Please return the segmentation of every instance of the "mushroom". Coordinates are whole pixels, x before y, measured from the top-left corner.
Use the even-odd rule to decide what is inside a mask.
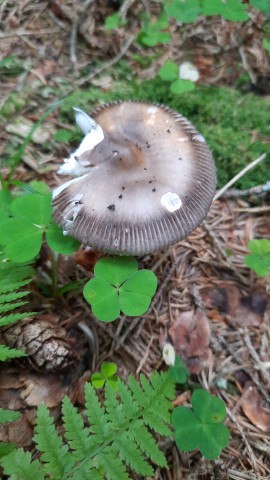
[[[168,107],[140,102],[131,101],[107,104],[93,112],[94,120],[80,110],[76,108],[76,120],[86,135],[79,147],[58,171],[62,174],[71,174],[78,177],[70,180],[56,188],[53,193],[54,221],[63,228],[64,233],[72,236],[84,243],[97,249],[122,255],[140,255],[157,251],[182,239],[201,223],[207,214],[213,198],[216,184],[215,168],[212,156],[203,138],[188,120]]]

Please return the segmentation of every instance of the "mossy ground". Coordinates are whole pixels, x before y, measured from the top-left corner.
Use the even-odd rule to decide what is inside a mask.
[[[89,112],[102,103],[118,100],[139,99],[167,105],[176,110],[189,119],[204,136],[213,154],[217,167],[218,186],[221,187],[248,164],[266,151],[268,156],[263,162],[240,179],[236,186],[243,189],[264,183],[269,180],[270,162],[270,154],[269,135],[270,131],[269,118],[269,102],[251,93],[245,94],[236,89],[212,86],[204,86],[198,85],[194,91],[177,96],[170,92],[170,84],[158,78],[140,82],[135,79],[127,63],[122,62],[117,70],[110,72],[113,78],[113,88],[105,92],[102,88],[93,87],[77,90],[63,100],[59,113],[60,120],[74,124],[73,105]],[[75,126],[73,130],[57,135],[55,139],[57,142],[66,141],[74,148],[81,138],[81,134]],[[14,108],[8,108],[9,114],[20,113],[20,108],[25,102],[27,92],[23,92],[21,104],[19,96],[16,97],[16,104]],[[10,148],[7,148],[6,152],[10,159]],[[2,115],[7,111],[4,104]],[[63,92],[59,91],[59,98]],[[13,102],[11,96],[9,102]]]

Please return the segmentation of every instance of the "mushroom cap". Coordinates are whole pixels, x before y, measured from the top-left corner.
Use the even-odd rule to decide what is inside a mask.
[[[85,175],[70,181],[56,189],[53,202],[55,222],[63,228],[64,232],[97,249],[122,255],[140,255],[157,251],[182,239],[201,223],[207,214],[214,195],[216,184],[215,165],[210,151],[203,138],[188,120],[175,111],[162,105],[153,105],[143,102],[130,101],[108,104],[97,109],[93,114],[95,121],[103,130],[104,139],[90,150],[83,153],[75,159],[84,166]]]

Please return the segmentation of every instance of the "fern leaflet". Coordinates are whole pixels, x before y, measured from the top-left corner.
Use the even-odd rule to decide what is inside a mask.
[[[53,423],[53,420],[49,413],[48,408],[44,405],[40,405],[37,412],[37,418],[36,433],[34,437],[38,450],[42,453],[41,458],[44,463],[44,470],[52,475],[55,480],[62,480],[66,471],[71,468],[73,461],[72,456],[68,454],[68,446],[63,444],[61,437],[59,436]]]
[[[10,475],[9,480],[43,480],[45,479],[43,471],[41,464],[37,460],[31,461],[31,456],[30,452],[26,452],[22,449],[18,449],[12,452],[8,455],[4,456],[1,460],[2,467],[3,467],[6,475]]]

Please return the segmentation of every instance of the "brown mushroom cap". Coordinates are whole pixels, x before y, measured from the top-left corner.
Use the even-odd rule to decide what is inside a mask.
[[[53,205],[55,222],[69,234],[84,243],[100,250],[122,254],[141,255],[159,250],[184,238],[201,223],[210,208],[216,185],[215,166],[210,152],[203,138],[189,121],[176,112],[166,107],[139,102],[123,102],[106,105],[95,111],[93,116],[96,122],[103,129],[104,139],[92,149],[82,154],[77,160],[85,165],[89,165],[85,175],[66,184],[54,198]]]

